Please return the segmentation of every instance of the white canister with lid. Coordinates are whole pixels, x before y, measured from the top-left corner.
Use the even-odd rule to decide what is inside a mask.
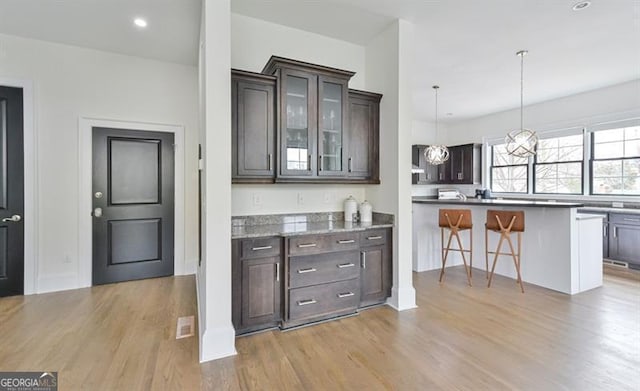
[[[357,201],[353,196],[349,196],[344,202],[344,220],[347,221],[353,221],[353,218],[354,214],[357,214],[358,208],[358,203]]]
[[[366,199],[364,202],[360,204],[359,208],[360,216],[360,221],[363,222],[367,223],[368,222],[372,222],[372,205]]]

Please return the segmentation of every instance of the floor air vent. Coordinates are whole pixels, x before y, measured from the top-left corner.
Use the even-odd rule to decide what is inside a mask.
[[[604,260],[603,262],[606,264],[618,267],[628,268],[628,263],[619,261],[611,260]]]
[[[186,338],[189,337],[194,336],[195,330],[195,321],[194,316],[187,316],[183,317],[178,317],[177,322],[176,339]]]

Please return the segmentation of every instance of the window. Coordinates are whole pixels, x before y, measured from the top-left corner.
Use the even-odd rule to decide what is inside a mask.
[[[591,176],[591,194],[598,195],[640,195],[640,126],[631,126],[629,127],[619,128],[596,131],[592,133]]]
[[[534,158],[534,193],[571,194],[582,194],[583,190],[583,134],[543,139],[539,140],[536,150],[536,154]]]
[[[524,193],[528,193],[528,158],[522,158],[507,154],[506,144],[492,145],[492,158],[490,170],[491,176],[491,189],[493,192]]]

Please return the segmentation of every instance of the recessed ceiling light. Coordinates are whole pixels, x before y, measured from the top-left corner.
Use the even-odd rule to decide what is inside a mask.
[[[141,18],[135,18],[134,20],[134,24],[138,27],[143,28],[147,27],[147,22],[145,19]]]
[[[446,115],[449,116],[453,116],[453,113],[451,112],[447,112]]]
[[[590,6],[592,2],[588,1],[582,1],[573,5],[572,9],[575,11],[579,11],[584,9]]]

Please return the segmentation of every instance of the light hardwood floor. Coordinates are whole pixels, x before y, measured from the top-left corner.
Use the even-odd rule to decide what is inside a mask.
[[[287,332],[271,331],[237,339],[237,356],[199,365],[197,361],[197,339],[191,338],[175,341],[175,317],[195,313],[195,295],[193,277],[180,277],[131,282],[75,291],[19,298],[0,299],[0,370],[59,370],[61,390],[98,389],[239,390],[457,390],[640,390],[640,281],[607,274],[604,287],[572,297],[526,284],[526,294],[521,294],[514,280],[497,276],[491,289],[485,289],[484,275],[474,269],[474,287],[467,287],[464,268],[448,268],[443,285],[437,283],[438,271],[413,274],[419,308],[399,313],[385,306],[363,311],[357,316]]]

